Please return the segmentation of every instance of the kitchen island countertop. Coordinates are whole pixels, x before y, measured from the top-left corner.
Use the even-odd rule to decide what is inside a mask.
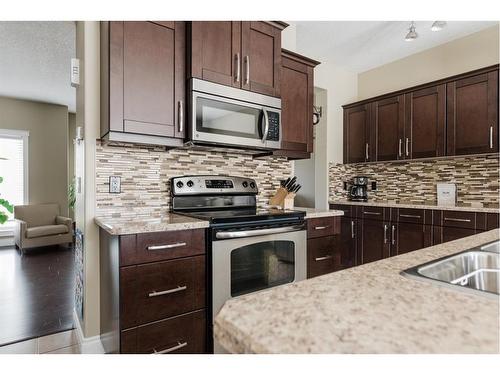
[[[215,320],[214,329],[216,340],[228,351],[234,353],[499,353],[499,303],[498,299],[463,292],[402,276],[401,271],[417,265],[499,239],[499,230],[494,230],[337,272],[243,296],[227,301]]]

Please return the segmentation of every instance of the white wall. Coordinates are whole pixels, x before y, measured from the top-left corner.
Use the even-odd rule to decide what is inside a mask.
[[[358,96],[359,100],[425,83],[499,63],[499,29],[498,25],[423,51],[378,67],[359,74],[358,83]]]

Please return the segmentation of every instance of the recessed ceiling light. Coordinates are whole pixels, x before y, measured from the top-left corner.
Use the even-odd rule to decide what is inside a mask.
[[[447,22],[445,21],[434,21],[434,22],[431,27],[431,30],[434,31],[441,31],[447,24]]]
[[[407,34],[404,40],[410,42],[414,40],[418,37],[418,33],[416,31],[415,23],[412,21],[409,28],[409,32]]]

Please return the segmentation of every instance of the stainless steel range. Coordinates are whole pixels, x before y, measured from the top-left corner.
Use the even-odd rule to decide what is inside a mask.
[[[211,224],[207,231],[208,276],[209,294],[211,309],[208,321],[213,323],[213,319],[226,300],[242,295],[284,284],[306,279],[306,242],[305,213],[301,211],[285,211],[277,209],[260,209],[256,206],[258,190],[255,180],[230,176],[184,176],[171,179],[172,203],[174,212],[197,218],[208,220]],[[220,352],[218,345],[214,342],[214,352]],[[208,337],[213,337],[211,323]]]

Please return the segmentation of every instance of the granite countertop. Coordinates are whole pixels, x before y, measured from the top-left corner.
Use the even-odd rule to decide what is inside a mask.
[[[426,282],[410,279],[400,275],[400,271],[413,266],[499,239],[499,230],[494,230],[465,238],[296,283],[289,284],[228,300],[215,319],[214,330],[217,341],[230,352],[237,353],[499,353],[499,299],[470,294]]]
[[[314,218],[324,217],[339,216],[343,216],[344,212],[340,210],[318,209],[314,208],[300,207],[295,207],[294,210],[303,211],[307,212],[306,213],[305,219]]]
[[[157,218],[137,217],[121,217],[117,218],[101,217],[95,217],[94,220],[97,225],[105,230],[112,235],[121,235],[153,232],[166,231],[185,230],[192,229],[205,228],[209,226],[210,222],[172,213],[167,213],[162,216]]]
[[[468,205],[448,206],[439,206],[436,202],[432,203],[417,203],[398,201],[378,201],[358,202],[352,201],[345,199],[334,199],[329,201],[330,204],[361,205],[359,206],[377,206],[401,208],[430,209],[443,210],[462,211],[475,212],[496,213],[500,213],[500,207],[492,205],[488,206],[472,206]]]

